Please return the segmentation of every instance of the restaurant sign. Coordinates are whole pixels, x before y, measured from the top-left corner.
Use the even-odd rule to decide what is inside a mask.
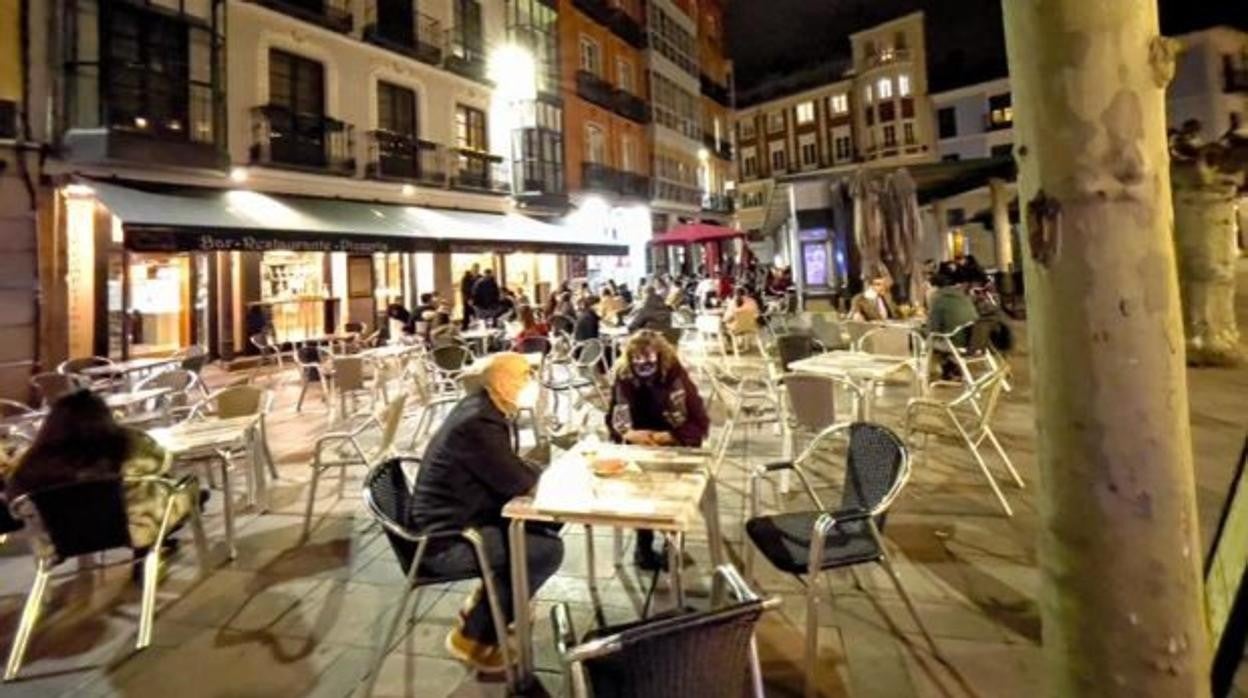
[[[141,252],[254,252],[279,251],[308,252],[340,252],[354,254],[433,251],[437,241],[429,238],[351,234],[321,233],[306,231],[250,231],[178,228],[135,228],[127,226],[125,238],[126,250]]]

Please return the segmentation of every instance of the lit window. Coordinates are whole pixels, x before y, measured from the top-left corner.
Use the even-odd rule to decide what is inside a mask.
[[[848,112],[848,96],[844,93],[833,95],[830,99],[830,108],[833,113],[838,114],[843,114]]]
[[[910,78],[907,74],[903,74],[898,77],[898,92],[899,96],[904,97],[909,96],[911,92]]]
[[[870,104],[873,100],[873,91],[871,85],[866,85],[864,88],[864,99],[866,103]]]
[[[814,104],[811,100],[797,105],[795,110],[797,123],[802,124],[814,123],[815,118]]]
[[[580,38],[580,69],[587,72],[597,75],[601,75],[601,49],[598,43],[592,39],[582,35]]]
[[[881,78],[877,84],[877,92],[880,99],[890,99],[893,95],[893,86],[891,78]]]
[[[776,111],[768,114],[768,132],[771,133],[779,132],[784,130],[785,122],[783,112]]]

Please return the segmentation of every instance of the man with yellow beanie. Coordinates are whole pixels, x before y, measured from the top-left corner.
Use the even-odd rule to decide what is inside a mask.
[[[519,394],[529,384],[531,368],[523,355],[507,352],[490,356],[475,363],[464,378],[468,394],[454,407],[426,447],[414,488],[410,523],[414,529],[427,533],[474,528],[481,534],[495,576],[494,583],[508,622],[513,616],[507,525],[500,511],[511,498],[533,491],[539,472],[513,452],[512,420],[518,411]],[[505,670],[499,639],[506,634],[494,627],[485,595],[476,593],[470,607],[446,638],[446,648],[454,657],[483,673],[498,674]],[[529,584],[534,593],[560,567],[564,548],[555,528],[531,525],[527,532]],[[431,540],[422,565],[421,573],[440,576],[474,572],[478,568],[471,547],[462,539]]]

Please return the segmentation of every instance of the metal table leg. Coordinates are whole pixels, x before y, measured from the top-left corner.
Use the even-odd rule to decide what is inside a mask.
[[[533,674],[533,645],[529,604],[529,592],[525,530],[525,522],[521,519],[513,519],[509,527],[509,554],[511,565],[515,632],[519,654],[516,678],[517,684],[522,687],[530,680]]]
[[[708,535],[708,545],[713,568],[717,569],[727,561],[722,534],[718,504],[716,477],[709,477],[701,502],[701,508]],[[723,600],[724,585],[720,575],[714,574],[712,578],[712,588],[711,599],[713,606],[719,604]]]
[[[685,609],[685,594],[683,584],[683,576],[684,536],[681,532],[670,532],[665,534],[669,559],[669,569],[670,579],[676,598],[676,609]]]
[[[234,516],[232,490],[229,472],[231,463],[228,454],[221,452],[218,456],[221,467],[223,503],[223,512],[228,558],[232,560],[236,559],[237,553],[235,545]]]

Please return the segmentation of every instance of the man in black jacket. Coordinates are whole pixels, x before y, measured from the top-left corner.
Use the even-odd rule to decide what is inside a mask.
[[[501,291],[492,269],[486,269],[481,277],[476,280],[472,290],[472,304],[477,317],[492,325],[499,312],[499,308],[501,301]]]
[[[460,291],[463,311],[462,328],[467,330],[474,314],[473,301],[473,293],[474,287],[480,276],[479,272],[480,268],[479,264],[474,263],[469,270],[466,270],[460,281]]]
[[[511,418],[518,410],[515,399],[529,380],[529,362],[520,354],[500,353],[485,360],[473,372],[474,389],[454,407],[426,447],[413,492],[410,523],[414,529],[427,533],[475,528],[482,537],[494,576],[494,583],[508,622],[514,619],[506,521],[500,512],[511,498],[534,491],[539,473],[513,451]],[[446,648],[453,656],[484,673],[499,673],[505,670],[499,645],[501,633],[493,624],[487,599],[478,591],[458,626],[446,637]],[[526,534],[530,590],[534,593],[560,566],[564,548],[555,528],[530,526]],[[430,543],[421,571],[435,576],[474,572],[477,567],[471,546],[461,539],[445,539]]]

